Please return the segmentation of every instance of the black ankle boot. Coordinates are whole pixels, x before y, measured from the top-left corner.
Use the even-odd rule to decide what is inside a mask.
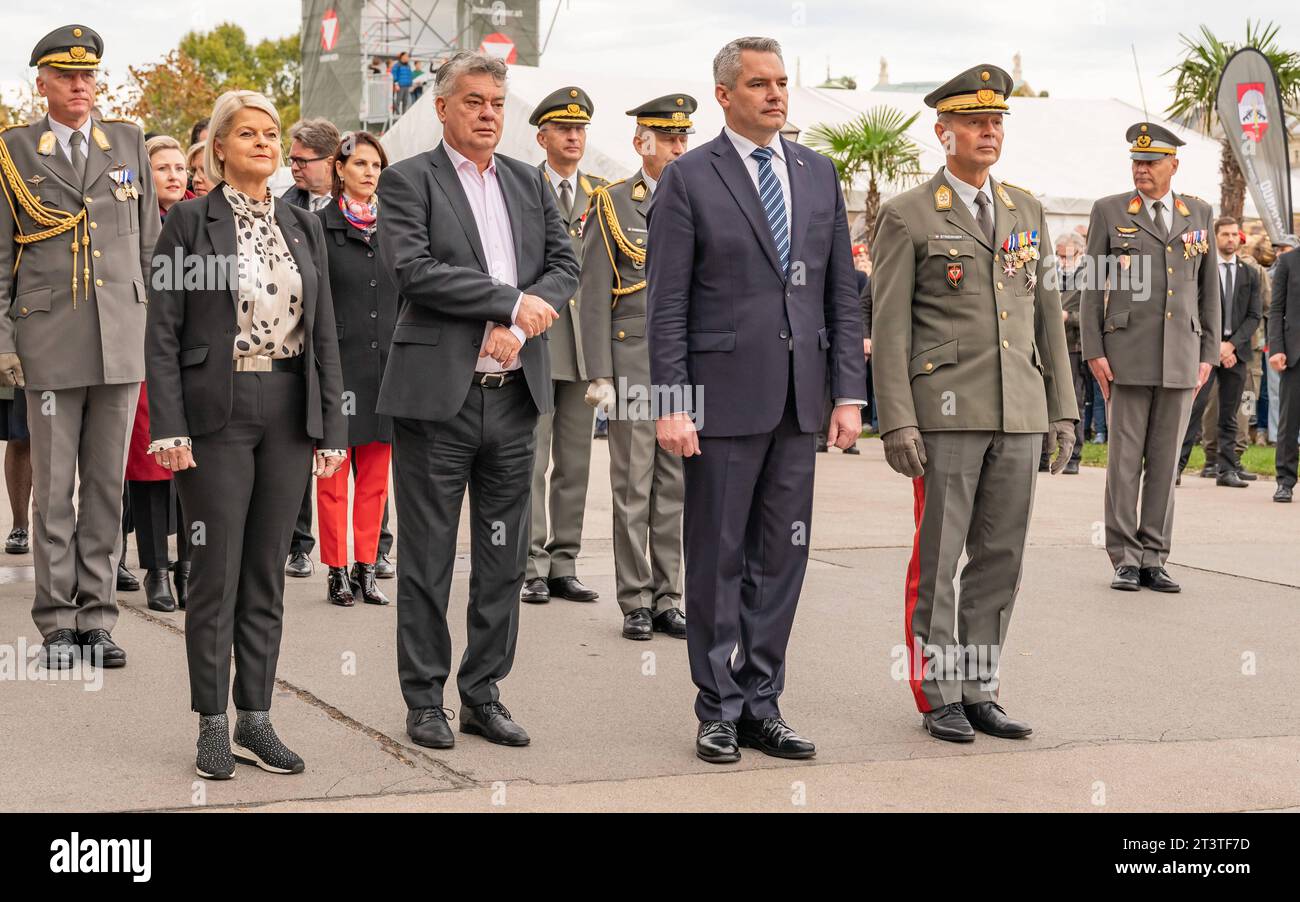
[[[328,571],[328,587],[327,591],[328,599],[332,604],[347,607],[354,606],[355,602],[352,586],[346,568],[338,567],[330,567]]]
[[[233,775],[235,763],[231,750],[228,717],[224,712],[218,715],[200,715],[200,725],[195,768],[198,775],[206,779],[223,780],[230,779]]]
[[[365,604],[382,605],[388,605],[389,601],[376,585],[376,567],[374,563],[366,564],[358,562],[353,565],[350,577],[354,593],[360,593]]]
[[[162,612],[172,612],[176,610],[176,603],[172,594],[167,570],[147,570],[143,583],[146,595],[147,605],[150,610]]]
[[[189,561],[177,561],[172,566],[172,571],[177,609],[185,610],[186,605],[191,565]]]

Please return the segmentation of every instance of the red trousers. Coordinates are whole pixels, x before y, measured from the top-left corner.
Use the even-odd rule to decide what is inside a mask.
[[[353,548],[356,562],[369,564],[376,562],[379,534],[388,491],[391,444],[375,442],[350,449],[344,464],[333,476],[316,480],[321,562],[330,567],[346,567],[348,563],[347,545],[348,489],[350,472],[355,462],[355,496],[353,500]]]

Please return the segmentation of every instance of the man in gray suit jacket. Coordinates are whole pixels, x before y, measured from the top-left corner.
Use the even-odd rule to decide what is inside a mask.
[[[26,388],[33,464],[35,599],[32,616],[44,639],[46,664],[53,668],[70,667],[82,648],[101,659],[102,666],[124,666],[127,654],[110,637],[118,615],[115,596],[126,454],[144,369],[143,347],[147,304],[145,283],[161,223],[142,131],[132,123],[92,118],[97,69],[104,45],[98,34],[85,26],[71,25],[53,31],[38,43],[29,62],[38,69],[37,88],[48,101],[48,116],[34,123],[10,129],[0,136],[1,180],[8,202],[0,204],[0,298],[6,309],[0,319],[0,382]]]
[[[462,51],[440,68],[435,79],[436,111],[444,127],[444,141],[433,150],[392,165],[381,175],[378,192],[385,219],[380,234],[380,256],[396,277],[401,301],[378,403],[378,413],[394,417],[394,457],[399,523],[398,674],[408,709],[407,732],[418,745],[447,749],[455,743],[442,706],[452,648],[446,618],[461,506],[468,485],[471,505],[471,569],[467,647],[456,678],[461,701],[460,730],[502,745],[526,746],[530,739],[499,700],[498,684],[511,671],[529,539],[529,499],[537,417],[553,409],[546,332],[577,287],[578,264],[551,191],[536,168],[494,153],[502,131],[506,68],[501,60]]]

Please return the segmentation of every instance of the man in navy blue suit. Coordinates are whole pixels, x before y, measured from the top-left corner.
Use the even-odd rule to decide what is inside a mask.
[[[741,745],[783,758],[810,758],[816,749],[783,721],[777,702],[784,686],[786,649],[807,562],[816,444],[828,375],[835,404],[826,440],[843,449],[858,439],[866,394],[861,317],[843,200],[832,161],[779,137],[786,120],[787,78],[777,41],[743,37],[726,45],[714,60],[715,95],[727,119],[723,134],[667,167],[648,211],[648,332],[659,444],[685,458],[684,536],[689,660],[697,692],[697,756],[714,764],[739,761]]]

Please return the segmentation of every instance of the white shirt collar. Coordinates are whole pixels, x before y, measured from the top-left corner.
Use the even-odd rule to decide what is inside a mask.
[[[1218,257],[1218,262],[1221,264],[1228,264],[1234,267],[1237,261],[1235,253],[1232,257],[1224,257],[1216,248],[1216,253]]]
[[[545,164],[545,170],[552,186],[558,194],[561,182],[568,182],[571,190],[572,196],[576,198],[577,192],[577,174],[576,169],[573,176],[566,177],[561,175],[551,167],[549,160]]]
[[[1162,204],[1162,214],[1169,216],[1173,216],[1173,194],[1171,189],[1162,197],[1153,199],[1140,192],[1139,193],[1143,201],[1146,212],[1150,217],[1153,205],[1159,200]],[[1167,219],[1165,221],[1167,225],[1171,221]]]
[[[466,157],[444,140],[442,143],[445,151],[452,163],[454,168],[459,171],[467,164],[471,166],[474,174],[480,174],[477,164]],[[496,163],[495,153],[488,166],[481,174],[485,175],[489,173],[495,175]]]
[[[992,182],[991,176],[986,176],[984,185],[979,187],[970,184],[957,177],[945,167],[945,178],[963,203],[970,209],[975,207],[977,195],[984,194],[991,205],[993,199],[991,194]]]
[[[643,167],[639,175],[646,185],[650,194],[653,194],[657,186],[658,180],[650,177]]]
[[[743,161],[749,159],[752,152],[760,146],[724,125],[724,131]],[[783,144],[780,139],[780,135],[778,132],[766,146],[772,149],[774,157],[784,163],[786,162]]]
[[[51,129],[62,147],[66,150],[70,147],[70,137],[74,131],[80,131],[86,139],[83,145],[84,151],[88,154],[89,141],[91,136],[92,120],[88,117],[85,123],[78,129],[74,129],[55,120],[51,116],[47,116],[47,120]]]

